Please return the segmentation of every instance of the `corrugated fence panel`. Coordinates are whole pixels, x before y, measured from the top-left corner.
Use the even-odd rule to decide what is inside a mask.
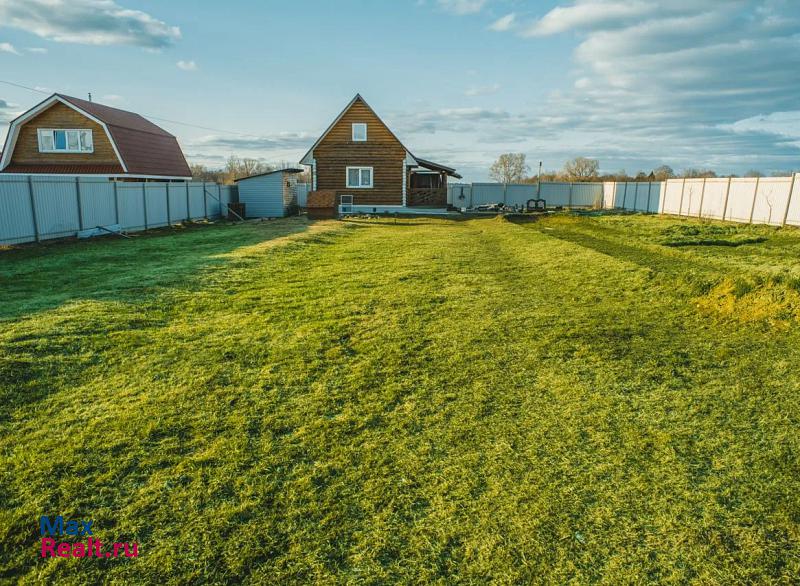
[[[699,215],[704,218],[718,219],[722,219],[726,204],[726,196],[728,192],[729,179],[725,178],[711,178],[706,179],[702,202],[702,209]]]
[[[204,218],[206,215],[204,200],[204,193],[203,184],[199,183],[189,183],[190,203],[190,215],[191,219],[195,219]]]
[[[545,200],[548,207],[564,207],[568,205],[569,201],[569,183],[542,183],[541,188],[541,198]]]
[[[791,187],[791,178],[777,177],[779,178],[760,178],[753,214],[752,222],[766,224],[781,225],[786,207],[789,202],[789,195]]]
[[[603,182],[603,207],[607,209],[611,209],[615,207],[616,183],[614,182]]]
[[[681,209],[681,215],[695,216],[699,215],[701,201],[704,184],[704,179],[687,179],[684,187],[683,202]]]
[[[596,183],[574,183],[572,186],[572,195],[570,205],[574,207],[600,207],[602,204],[602,199],[603,193],[602,188],[602,184]]]
[[[661,208],[661,203],[665,192],[666,186],[666,182],[653,182],[651,185],[650,202],[647,211],[650,213],[658,213]]]
[[[682,188],[683,180],[667,180],[661,208],[661,213],[678,215],[680,211],[680,199]]]
[[[81,179],[79,184],[80,190],[81,210],[84,229],[117,224],[117,215],[114,194],[114,184],[104,179]]]
[[[134,231],[145,229],[144,196],[141,183],[121,182],[117,184],[117,191],[119,206],[119,211],[121,229]]]
[[[147,222],[148,228],[160,227],[168,225],[167,210],[167,191],[164,183],[144,183],[146,198],[146,204]]]
[[[518,205],[525,206],[528,200],[536,198],[537,188],[535,184],[508,184],[506,191],[506,203],[509,205]]]
[[[757,179],[745,178],[734,178],[731,183],[726,214],[726,219],[739,222],[749,222],[753,206]]]
[[[205,184],[207,203],[207,211],[209,217],[216,217],[220,216],[221,210],[220,199],[220,186],[216,184]]]
[[[26,179],[8,177],[7,179],[0,176],[0,244],[13,244],[31,241],[35,240],[35,229],[33,221],[33,213],[28,183]]]
[[[177,183],[168,183],[167,186],[169,201],[169,205],[170,219],[171,223],[176,223],[188,219],[188,203],[187,192],[185,184]]]
[[[39,228],[41,239],[57,238],[74,235],[79,229],[78,199],[74,180],[65,182],[62,178],[40,177],[33,177],[31,182],[36,208],[36,217]]]
[[[800,174],[796,174],[793,178],[793,188],[790,205],[788,211],[786,220],[788,225],[800,226]]]
[[[472,184],[448,184],[448,202],[455,207],[459,208],[466,207],[470,207],[472,204]]]
[[[307,207],[307,196],[310,189],[310,185],[305,183],[297,183],[296,187],[297,199],[297,203],[298,207],[303,208]],[[448,191],[450,191],[450,186],[448,186]],[[449,198],[447,202],[452,202]]]

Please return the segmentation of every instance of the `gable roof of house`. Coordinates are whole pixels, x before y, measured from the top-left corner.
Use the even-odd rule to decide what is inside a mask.
[[[312,156],[314,150],[338,123],[346,113],[355,103],[360,101],[384,126],[392,137],[396,139],[401,146],[407,151],[407,158],[414,164],[434,170],[439,170],[457,178],[462,178],[456,173],[455,169],[427,161],[414,156],[408,148],[399,139],[388,126],[358,92],[355,96],[339,114],[301,159],[299,163],[310,165]]]
[[[143,176],[182,178],[191,178],[191,172],[176,138],[171,134],[138,114],[70,96],[56,93],[11,122],[4,150],[4,157],[0,162],[0,171],[29,173],[34,171],[20,169],[32,167],[38,172],[54,172],[104,174],[111,171],[102,171],[96,166],[89,164],[81,171],[67,170],[66,167],[82,168],[79,164],[66,166],[54,164],[41,166],[21,165],[10,166],[10,160],[16,139],[18,127],[56,103],[62,103],[100,124],[105,130],[118,158],[124,174]]]
[[[310,156],[314,150],[337,124],[356,102],[361,102],[384,126],[392,137],[410,154],[408,150],[391,130],[364,99],[358,92],[355,96],[339,114],[312,146],[304,156],[300,160],[301,164],[310,164]]]

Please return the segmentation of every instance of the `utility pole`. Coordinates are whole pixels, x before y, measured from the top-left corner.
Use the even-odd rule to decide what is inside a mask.
[[[540,199],[541,189],[541,181],[542,165],[542,161],[540,161],[539,164],[539,168],[537,178],[537,199]]]
[[[91,102],[92,102],[92,95],[90,91],[88,94],[88,101]]]

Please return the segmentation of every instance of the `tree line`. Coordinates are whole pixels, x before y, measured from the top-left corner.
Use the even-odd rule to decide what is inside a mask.
[[[541,174],[530,175],[530,168],[526,161],[526,155],[522,153],[507,153],[499,156],[490,168],[490,179],[500,183],[534,183],[538,181],[551,182],[565,181],[571,182],[608,181],[626,181],[631,182],[662,181],[673,178],[698,178],[737,177],[737,175],[719,175],[711,169],[689,168],[678,174],[668,165],[662,165],[649,171],[640,171],[630,176],[624,169],[614,173],[599,173],[599,160],[582,157],[577,157],[566,162],[562,170],[541,172]],[[750,170],[743,177],[764,177],[764,174],[756,170]],[[784,176],[791,175],[791,171],[781,171],[772,176]]]
[[[200,181],[214,182],[224,184],[232,184],[237,179],[281,169],[298,167],[297,165],[286,161],[275,163],[267,162],[261,159],[243,158],[234,155],[228,158],[223,168],[212,169],[202,164],[194,164],[190,165],[193,180]],[[298,180],[303,183],[308,181],[308,171],[299,174]]]

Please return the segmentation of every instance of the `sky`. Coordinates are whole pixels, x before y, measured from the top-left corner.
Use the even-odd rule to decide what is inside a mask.
[[[356,93],[360,93],[413,154],[458,168],[466,181],[487,180],[490,164],[503,152],[522,152],[534,173],[540,160],[548,171],[560,168],[576,155],[599,159],[601,171],[634,173],[667,164],[677,170],[712,167],[719,173],[800,171],[800,0],[582,0],[560,1],[490,0],[306,0],[302,4],[280,1],[0,0],[0,140],[5,137],[8,121],[56,91],[139,112],[177,136],[189,161],[220,168],[229,155],[295,163]]]

